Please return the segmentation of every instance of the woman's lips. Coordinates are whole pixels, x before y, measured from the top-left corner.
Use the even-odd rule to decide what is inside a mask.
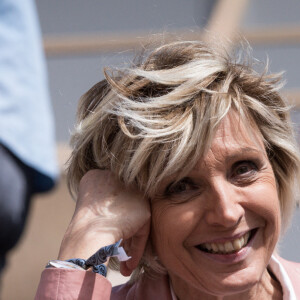
[[[215,253],[214,250],[209,250],[203,245],[207,244],[207,243],[196,246],[198,253],[215,262],[226,264],[238,263],[245,259],[250,252],[255,241],[256,236],[259,229],[257,228],[247,232],[238,239],[242,240],[241,238],[242,236],[244,240],[244,244],[239,250],[235,250],[229,251],[225,250],[225,247],[229,250],[232,246],[234,249],[234,242],[237,238],[230,240],[231,245],[230,246],[225,246],[227,242],[223,243],[224,251],[220,251],[219,244],[218,249]],[[245,243],[248,233],[249,235],[248,239]],[[240,246],[237,243],[236,246]],[[221,248],[222,250],[222,245]]]
[[[227,240],[223,242],[219,241],[209,243],[205,243],[198,245],[197,246],[198,249],[205,252],[215,254],[229,254],[237,252],[248,244],[248,243],[253,236],[257,229],[253,229],[253,230],[248,231],[241,235],[231,239],[232,240]]]

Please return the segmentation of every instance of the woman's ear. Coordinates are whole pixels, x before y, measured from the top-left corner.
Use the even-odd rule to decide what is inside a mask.
[[[120,272],[123,276],[127,276],[126,277],[131,275],[133,271],[133,269],[127,267],[126,262],[121,262],[120,265]]]
[[[144,252],[149,237],[150,229],[150,220],[149,220],[141,227],[135,235],[128,239],[124,241],[123,246],[128,256],[132,256],[131,257],[128,261],[122,262],[120,264],[120,271],[123,276],[130,276],[133,271],[138,265]]]

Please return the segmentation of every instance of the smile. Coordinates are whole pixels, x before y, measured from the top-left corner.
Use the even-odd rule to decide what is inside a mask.
[[[197,246],[198,249],[205,252],[216,254],[229,254],[237,252],[248,244],[248,243],[254,235],[256,231],[257,230],[253,230],[247,232],[242,236],[233,240],[224,242],[225,243],[204,243]]]

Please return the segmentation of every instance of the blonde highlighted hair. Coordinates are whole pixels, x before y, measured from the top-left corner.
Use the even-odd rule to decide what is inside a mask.
[[[121,70],[105,70],[105,79],[93,86],[80,100],[77,126],[72,138],[73,152],[69,162],[68,173],[69,184],[75,194],[81,178],[88,170],[97,168],[110,170],[117,175],[119,179],[127,185],[135,185],[149,197],[155,195],[157,188],[165,177],[176,174],[177,178],[181,178],[194,166],[196,162],[209,148],[218,125],[231,109],[235,110],[242,119],[254,122],[262,135],[267,153],[276,177],[284,229],[288,223],[294,204],[293,190],[295,181],[299,173],[299,156],[289,120],[288,107],[278,92],[281,78],[277,75],[258,74],[250,63],[238,62],[230,56],[220,52],[199,41],[180,41],[163,45],[150,51],[134,66]]]

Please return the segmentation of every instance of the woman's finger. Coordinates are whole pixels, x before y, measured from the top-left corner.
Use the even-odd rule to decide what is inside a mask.
[[[138,231],[136,234],[129,239],[124,242],[124,244],[126,244],[125,248],[128,249],[128,255],[131,256],[131,259],[125,262],[121,262],[120,267],[121,274],[124,276],[129,276],[132,272],[138,265],[144,252],[149,237],[150,229],[150,218]]]

